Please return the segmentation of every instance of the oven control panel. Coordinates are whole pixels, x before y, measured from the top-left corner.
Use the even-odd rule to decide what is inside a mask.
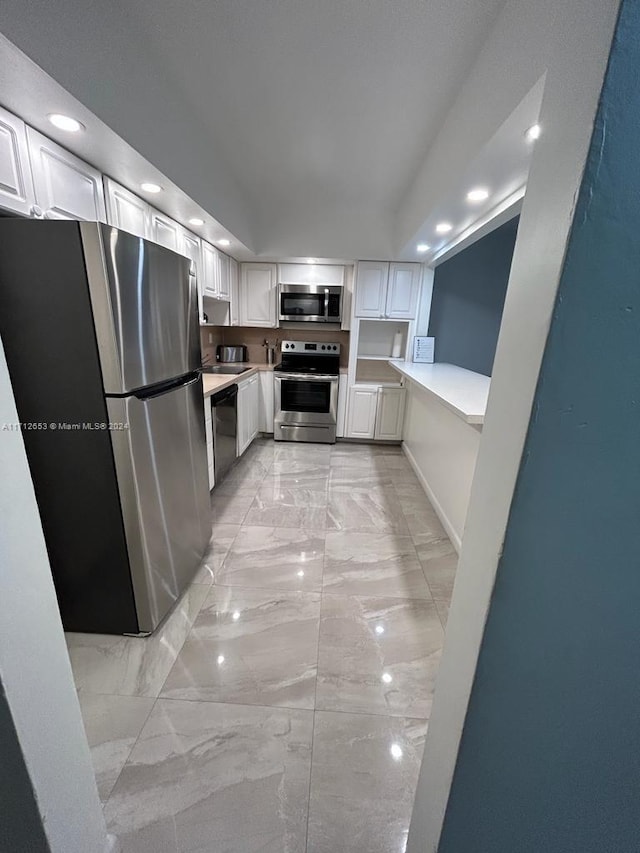
[[[281,350],[283,353],[288,352],[293,352],[298,354],[313,355],[338,355],[340,352],[340,343],[324,342],[294,341],[283,341],[281,345]]]

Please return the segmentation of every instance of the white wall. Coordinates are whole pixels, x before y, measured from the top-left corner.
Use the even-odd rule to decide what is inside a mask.
[[[407,385],[407,400],[403,436],[403,448],[413,466],[456,550],[460,551],[469,500],[481,435],[481,428],[467,423],[439,402],[430,394],[409,381]]]
[[[412,240],[429,212],[450,193],[458,178],[544,74],[558,36],[554,28],[557,0],[508,0],[449,112],[438,135],[426,154],[423,165],[414,179],[398,210],[395,224],[394,247],[399,252]],[[582,5],[588,9],[594,2],[590,1]]]
[[[480,448],[446,636],[406,853],[436,853],[438,845],[497,567],[531,413],[532,403],[570,230],[619,5],[616,0],[586,3],[582,0],[565,0],[551,17],[550,56],[540,120],[544,132],[535,149],[517,239]],[[508,77],[512,70],[505,65],[501,72]]]
[[[75,690],[36,502],[20,431],[3,430],[3,424],[17,424],[18,419],[3,349],[0,345],[0,468],[2,475],[0,491],[0,688],[5,694],[42,819],[44,831],[52,853],[102,853],[109,848],[90,757]]]
[[[249,207],[245,191],[228,167],[209,131],[198,123],[184,95],[169,77],[149,42],[148,35],[122,1],[75,0],[1,0],[0,31],[68,91],[215,218],[249,249],[253,246],[254,216]],[[113,44],[118,46],[117,57],[113,55]]]

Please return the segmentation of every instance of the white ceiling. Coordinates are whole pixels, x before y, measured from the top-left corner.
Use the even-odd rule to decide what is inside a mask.
[[[327,254],[331,246],[314,244],[322,220],[339,220],[345,229],[344,210],[351,221],[362,215],[384,232],[490,30],[503,0],[346,0],[220,0],[214,3],[204,0],[176,3],[172,0],[131,0],[127,8],[139,16],[159,57],[199,120],[208,130],[258,216],[257,250],[289,254]],[[341,256],[347,246],[340,244],[328,253]],[[277,222],[289,223],[286,233],[278,233]],[[295,222],[295,246],[290,243],[291,223]]]
[[[542,36],[551,25],[550,0],[542,0],[536,18],[528,0],[182,0],[55,0],[2,0],[1,30],[41,68],[42,80],[24,70],[17,52],[15,74],[0,73],[0,102],[55,137],[43,124],[53,101],[80,104],[88,132],[79,142],[58,140],[135,190],[147,162],[157,168],[170,192],[153,199],[158,207],[182,220],[191,203],[209,214],[206,236],[225,229],[238,239],[231,251],[236,257],[407,258],[448,204],[463,226],[470,216],[459,204],[465,183],[484,171],[502,196],[527,173],[528,155],[505,156],[505,142],[513,145],[514,129],[530,112],[518,107],[545,68],[545,38],[530,41],[532,32]]]

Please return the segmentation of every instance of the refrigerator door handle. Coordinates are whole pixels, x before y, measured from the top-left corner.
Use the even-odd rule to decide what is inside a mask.
[[[185,382],[184,382],[182,387],[186,387],[195,383],[199,381],[200,377],[200,373],[196,373],[194,376]]]
[[[140,400],[146,400],[155,398],[171,392],[175,390],[187,387],[200,381],[200,372],[195,372],[171,381],[136,391],[130,396],[134,396]]]

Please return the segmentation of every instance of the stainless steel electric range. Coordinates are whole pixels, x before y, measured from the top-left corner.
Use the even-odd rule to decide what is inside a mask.
[[[274,368],[275,394],[274,439],[282,441],[301,441],[325,443],[335,443],[339,379],[340,343],[297,341],[282,341],[282,361]]]

